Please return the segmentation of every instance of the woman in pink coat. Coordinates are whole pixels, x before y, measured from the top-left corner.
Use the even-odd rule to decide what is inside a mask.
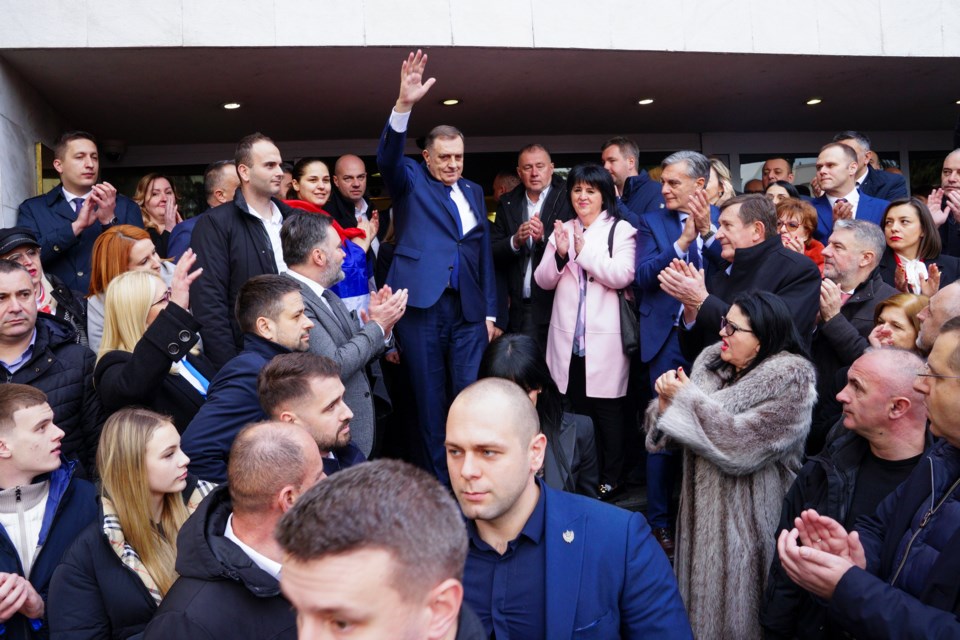
[[[608,172],[597,164],[583,164],[573,168],[567,179],[568,193],[577,217],[564,223],[557,221],[543,257],[534,275],[537,283],[544,289],[556,291],[548,337],[547,360],[550,371],[560,390],[570,400],[574,412],[589,415],[596,426],[601,471],[598,492],[601,499],[610,499],[618,491],[623,466],[624,398],[627,388],[629,361],[622,348],[617,290],[629,286],[634,279],[636,243],[634,227],[620,218],[613,181]],[[613,233],[612,255],[609,246],[611,229]]]

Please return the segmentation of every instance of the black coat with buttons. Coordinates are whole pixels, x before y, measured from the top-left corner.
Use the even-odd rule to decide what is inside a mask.
[[[45,313],[38,313],[35,344],[29,360],[13,374],[1,367],[4,374],[3,381],[29,385],[43,391],[54,414],[54,421],[65,433],[61,446],[62,454],[69,459],[79,459],[83,468],[78,470],[78,477],[90,478],[94,475],[96,451],[104,418],[100,402],[93,388],[94,354],[88,347],[76,343],[76,332],[73,326]]]
[[[116,350],[105,354],[97,364],[94,374],[94,386],[107,413],[111,413],[127,406],[142,406],[171,417],[178,431],[182,433],[204,402],[206,398],[180,375],[170,373],[172,364],[185,357],[209,382],[215,373],[211,364],[202,356],[189,353],[199,340],[199,323],[185,310],[171,302],[163,309],[138,342],[132,353]]]

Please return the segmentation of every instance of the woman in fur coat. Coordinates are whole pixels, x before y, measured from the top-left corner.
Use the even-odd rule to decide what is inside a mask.
[[[720,324],[721,341],[705,349],[698,357],[689,378],[682,369],[663,374],[655,383],[659,398],[651,402],[646,418],[648,450],[654,451],[669,446],[682,446],[684,459],[675,570],[695,635],[699,640],[761,638],[758,611],[767,571],[775,549],[775,533],[782,501],[800,465],[815,398],[815,369],[806,357],[787,307],[775,294],[761,292],[738,295]]]

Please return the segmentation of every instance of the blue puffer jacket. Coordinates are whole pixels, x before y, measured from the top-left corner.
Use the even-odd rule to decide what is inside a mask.
[[[40,550],[31,568],[30,583],[46,603],[51,577],[66,550],[74,540],[98,515],[98,505],[94,486],[85,480],[73,477],[76,462],[64,460],[62,466],[49,474],[50,487],[38,542]],[[46,620],[29,620],[18,613],[0,625],[0,640],[45,639],[49,636]],[[22,566],[15,546],[6,530],[0,526],[0,572],[23,574]],[[37,483],[45,478],[36,478]]]
[[[882,638],[960,638],[960,539],[960,450],[941,441],[895,492],[882,502],[873,516],[859,519],[856,526],[866,553],[867,572],[855,567],[846,572],[838,584],[830,603],[830,615],[846,630],[857,637]]]

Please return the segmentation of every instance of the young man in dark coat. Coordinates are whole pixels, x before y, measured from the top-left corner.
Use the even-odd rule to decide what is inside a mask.
[[[296,617],[289,602],[281,595],[279,584],[282,551],[273,534],[280,517],[290,509],[297,497],[324,477],[320,454],[313,440],[305,430],[293,424],[271,422],[248,426],[238,435],[231,450],[227,484],[217,487],[183,526],[177,538],[177,571],[180,576],[167,594],[145,632],[144,639],[189,638],[193,640],[246,637],[296,640]]]
[[[804,511],[792,530],[781,532],[778,541],[779,559],[791,580],[828,604],[828,616],[844,631],[862,638],[960,638],[960,512],[960,392],[960,318],[952,318],[940,330],[923,373],[918,375],[914,388],[923,395],[932,434],[941,439],[901,485],[879,505],[874,515],[860,518],[850,534],[842,524],[813,510]]]
[[[183,433],[181,447],[191,460],[189,467],[191,472],[204,479],[217,483],[226,481],[229,452],[235,437],[244,426],[266,418],[257,396],[257,378],[260,371],[274,356],[293,351],[305,351],[309,346],[309,331],[314,324],[306,317],[299,286],[292,280],[283,276],[268,274],[251,278],[239,291],[236,305],[238,321],[244,335],[244,351],[229,361],[213,379],[208,388],[207,399]]]
[[[87,348],[77,343],[74,328],[50,315],[37,312],[34,288],[28,271],[19,264],[0,259],[0,382],[12,382],[34,386],[47,394],[48,401],[54,412],[54,420],[65,433],[62,448],[65,458],[80,460],[86,478],[95,470],[95,456],[104,417],[92,383],[96,356]]]
[[[5,606],[0,607],[0,627],[3,638],[15,640],[47,638],[46,603],[50,579],[64,552],[73,541],[97,516],[95,489],[90,483],[74,477],[74,463],[61,460],[60,449],[64,432],[55,425],[53,413],[43,392],[25,384],[0,384],[0,541],[0,588]]]

